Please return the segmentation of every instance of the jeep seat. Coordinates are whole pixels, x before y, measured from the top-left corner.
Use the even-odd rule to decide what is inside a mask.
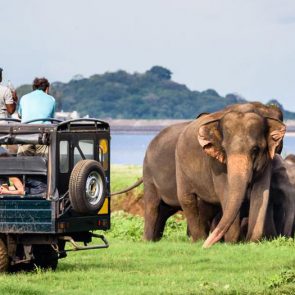
[[[25,156],[21,157],[6,157],[0,158],[0,175],[47,175],[47,159],[43,157],[35,156]]]

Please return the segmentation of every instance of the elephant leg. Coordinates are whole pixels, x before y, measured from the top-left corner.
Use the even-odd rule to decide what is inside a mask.
[[[281,183],[280,184],[281,188],[281,192],[283,192],[283,195],[280,200],[281,210],[283,214],[282,222],[281,226],[282,230],[281,234],[287,237],[292,237],[293,235],[293,228],[295,213],[295,206],[294,202],[295,190],[294,185],[288,182],[283,182]]]
[[[234,222],[228,230],[228,231],[224,236],[224,238],[225,242],[229,242],[231,243],[236,242],[240,240],[245,240],[246,238],[248,227],[249,206],[249,203],[247,199],[246,201],[244,201],[241,207],[240,212],[237,216]]]
[[[231,226],[230,226],[228,230],[224,235],[224,240],[225,242],[232,243],[237,242],[240,236],[240,213],[238,213],[234,221]],[[225,202],[222,203],[223,209],[225,206]]]
[[[240,236],[240,214],[238,214],[233,223],[225,234],[224,237],[224,241],[227,242],[232,243],[237,242]]]
[[[220,211],[221,211],[220,207],[216,205],[210,204],[200,199],[198,199],[198,204],[199,220],[200,228],[203,228],[205,232],[206,237],[208,237],[210,232],[214,230],[220,219]],[[187,228],[187,236],[191,238],[191,234],[188,225]]]
[[[243,217],[241,221],[240,230],[240,240],[244,241],[246,238],[247,233],[248,229],[248,217]]]
[[[188,226],[188,232],[189,232],[191,236],[193,241],[195,241],[199,239],[203,239],[207,237],[206,229],[204,225],[204,222],[200,220],[198,204],[197,197],[195,194],[187,194],[181,198],[181,206],[183,210],[187,220]]]
[[[143,195],[144,203],[144,239],[148,241],[156,241],[155,232],[156,225],[159,212],[159,209],[161,201],[158,195],[158,193],[154,184],[152,183],[144,183],[144,197]]]
[[[238,213],[234,221],[227,231],[224,235],[223,240],[226,242],[233,243],[238,241],[240,234],[240,213]],[[218,213],[213,220],[213,221],[211,224],[211,231],[212,231],[216,228],[222,217],[226,204],[225,198],[223,197],[222,196],[221,202],[221,206]]]
[[[201,221],[200,223],[199,205],[198,203],[200,199],[198,197],[193,191],[193,187],[188,184],[184,173],[180,170],[176,168],[177,187],[177,191],[178,199],[185,216],[187,220],[189,231],[191,235],[192,241],[195,241],[199,239],[205,239],[207,236],[206,231],[204,225]]]
[[[294,204],[290,202],[289,203],[285,211],[285,220],[283,230],[283,235],[287,237],[292,237],[294,220],[294,210],[295,212]]]
[[[283,216],[282,217],[280,213],[280,217],[276,223],[275,213],[274,215],[274,209],[277,208],[272,201],[270,201],[268,206],[267,211],[264,228],[264,235],[267,239],[271,239],[276,237],[281,232],[282,228],[281,223],[281,219]]]
[[[171,207],[162,201],[161,201],[159,206],[157,219],[156,220],[154,233],[153,238],[155,241],[159,240],[162,238],[166,222],[168,218],[177,212],[180,208]]]
[[[207,237],[208,237],[212,226],[212,224],[216,218],[217,215],[219,214],[221,210],[220,206],[214,205],[206,202],[200,199],[198,199],[198,203],[199,219],[200,228],[204,229],[206,236]]]

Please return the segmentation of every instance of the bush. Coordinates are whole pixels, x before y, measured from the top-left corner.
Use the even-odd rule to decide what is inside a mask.
[[[112,212],[111,221],[111,230],[108,231],[107,234],[108,237],[119,238],[123,240],[128,240],[137,241],[141,240],[143,231],[143,220],[141,217],[129,214],[123,211],[117,211],[113,213]]]
[[[107,237],[118,238],[124,240],[138,241],[142,240],[144,224],[143,218],[139,216],[132,215],[122,211],[118,211],[113,213],[112,212],[111,223],[111,229],[107,233]],[[167,220],[166,226],[164,232],[163,238],[170,240],[186,240],[186,224],[185,220],[183,220],[181,215],[176,214]]]

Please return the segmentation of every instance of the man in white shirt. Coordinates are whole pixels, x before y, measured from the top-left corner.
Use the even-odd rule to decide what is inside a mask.
[[[13,94],[9,88],[3,85],[1,85],[2,79],[2,73],[3,69],[1,67],[0,70],[0,118],[7,118],[12,114],[14,113],[16,106],[16,101],[13,99],[16,99],[16,95],[15,94],[13,98]]]

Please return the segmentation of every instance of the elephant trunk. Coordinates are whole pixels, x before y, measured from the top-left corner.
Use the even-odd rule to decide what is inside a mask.
[[[236,217],[239,212],[240,208],[245,197],[248,184],[252,176],[252,163],[248,157],[244,155],[233,155],[228,157],[227,164],[228,183],[228,187],[225,206],[223,209],[223,215],[220,221],[215,229],[206,240],[202,248],[208,248],[221,239],[233,223]]]

